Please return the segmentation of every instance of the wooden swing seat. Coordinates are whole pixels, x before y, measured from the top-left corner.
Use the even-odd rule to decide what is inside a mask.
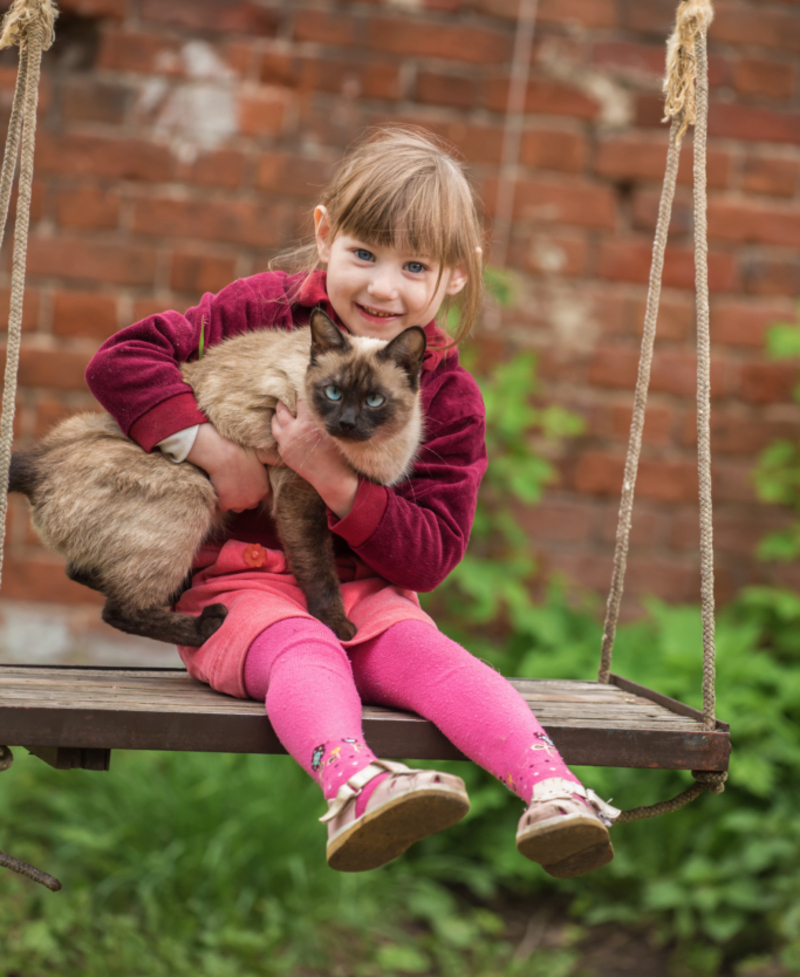
[[[23,746],[56,768],[107,770],[112,749],[276,754],[285,752],[267,719],[262,704],[221,694],[190,677],[184,669],[0,665],[0,744]],[[511,679],[555,743],[567,763],[572,765],[726,771],[731,745],[728,725],[717,720],[715,730],[704,730],[701,712],[613,674],[609,685],[590,681]],[[372,749],[381,757],[411,759],[466,759],[433,724],[409,712],[365,705],[363,712],[364,733]]]

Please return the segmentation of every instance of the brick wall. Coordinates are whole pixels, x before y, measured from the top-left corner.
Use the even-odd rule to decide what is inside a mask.
[[[62,0],[57,42],[44,60],[17,427],[21,440],[39,434],[65,412],[91,405],[82,370],[99,343],[116,329],[155,310],[192,305],[201,293],[263,268],[275,250],[308,233],[314,198],[344,148],[367,125],[392,119],[422,124],[452,140],[469,161],[491,221],[496,191],[516,13],[515,0],[407,0],[342,3],[254,0]],[[508,257],[520,280],[518,305],[494,332],[483,326],[476,335],[488,359],[536,348],[545,395],[582,413],[587,432],[557,458],[561,478],[538,507],[518,516],[545,563],[603,594],[608,582],[652,239],[666,147],[660,90],[664,45],[674,14],[674,0],[540,0]],[[800,111],[797,58],[800,47],[800,8],[792,3],[719,0],[710,40],[709,218],[713,356],[713,431],[717,580],[720,599],[758,578],[798,582],[795,569],[763,567],[751,555],[762,533],[784,522],[787,514],[756,503],[750,476],[755,456],[776,435],[796,436],[795,367],[766,359],[763,336],[772,320],[793,318],[800,277]],[[690,162],[687,145],[673,219],[629,565],[628,595],[655,593],[669,600],[694,600],[698,595]],[[3,591],[5,598],[74,602],[93,598],[65,579],[59,561],[38,547],[19,499],[12,500]],[[6,118],[15,78],[15,56],[6,52],[0,61],[0,98]],[[8,305],[8,244],[0,278],[0,316]]]

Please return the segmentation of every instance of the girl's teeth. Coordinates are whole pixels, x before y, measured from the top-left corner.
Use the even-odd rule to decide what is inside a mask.
[[[365,311],[372,315],[380,317],[392,317],[395,313],[385,313],[377,311],[368,307],[363,307]]]

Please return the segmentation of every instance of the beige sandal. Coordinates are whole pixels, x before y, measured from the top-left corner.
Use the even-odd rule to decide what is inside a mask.
[[[327,862],[332,869],[349,872],[365,871],[385,864],[402,854],[415,842],[453,825],[464,817],[469,809],[469,801],[462,778],[430,770],[414,770],[401,763],[376,759],[369,766],[352,776],[340,789],[335,798],[328,801],[329,809],[320,821],[328,824]],[[369,800],[365,811],[359,818],[355,816],[355,800],[368,783],[385,772],[393,774],[378,785]]]
[[[555,878],[569,878],[582,875],[608,864],[614,855],[608,829],[620,812],[581,785],[561,778],[552,778],[535,784],[530,805],[520,820],[516,837],[517,849],[526,857],[542,865],[546,872]],[[574,795],[585,798],[588,804],[576,799]]]

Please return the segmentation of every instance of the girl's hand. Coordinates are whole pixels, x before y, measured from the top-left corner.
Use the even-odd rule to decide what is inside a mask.
[[[329,508],[341,519],[349,513],[353,505],[358,487],[358,478],[336,446],[334,440],[313,421],[307,406],[302,398],[297,399],[297,417],[293,416],[283,403],[279,402],[272,420],[272,433],[278,445],[282,462],[311,484]]]
[[[200,425],[195,442],[186,460],[207,472],[218,497],[218,505],[221,511],[241,512],[256,507],[270,496],[270,485],[266,469],[253,451],[245,449],[221,436],[210,422]]]

